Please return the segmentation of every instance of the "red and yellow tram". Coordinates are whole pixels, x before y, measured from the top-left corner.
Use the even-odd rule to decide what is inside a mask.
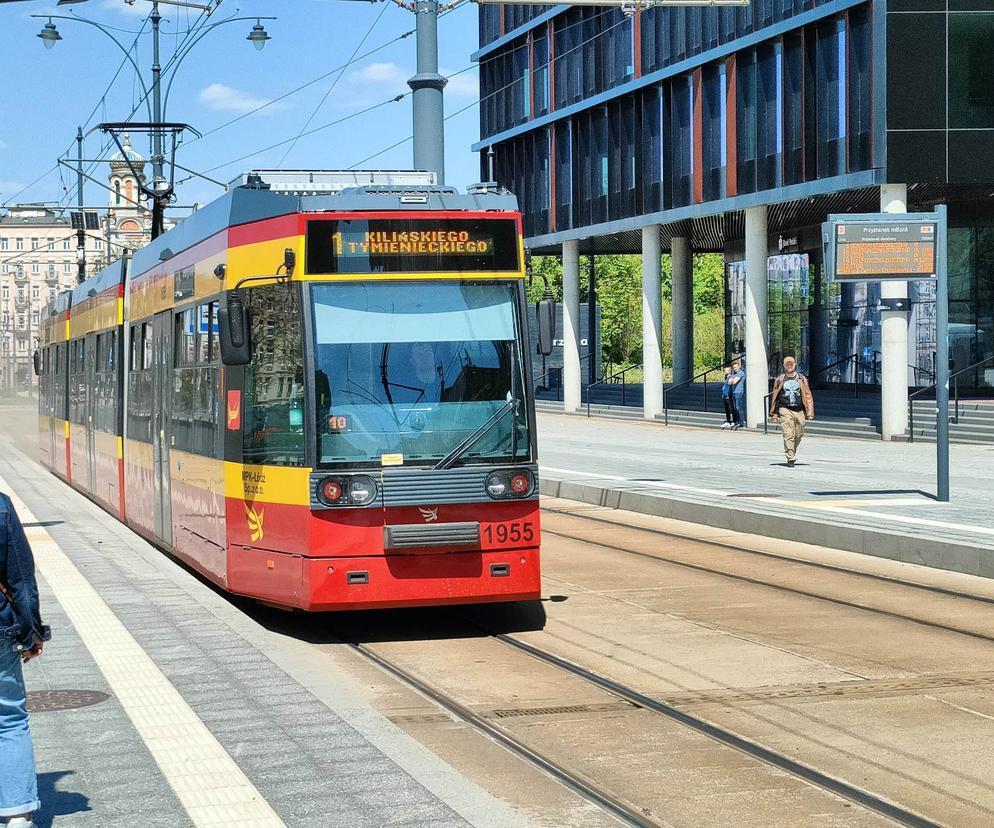
[[[314,611],[534,599],[540,596],[540,542],[536,429],[531,389],[520,216],[512,196],[490,192],[464,194],[438,187],[362,187],[320,197],[282,194],[257,183],[235,188],[135,254],[131,260],[114,264],[45,308],[39,357],[42,460],[47,467],[140,533],[230,591],[278,605]]]

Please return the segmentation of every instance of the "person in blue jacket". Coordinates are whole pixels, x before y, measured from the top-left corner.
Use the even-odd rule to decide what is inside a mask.
[[[49,628],[42,624],[33,556],[24,531],[9,497],[0,493],[0,820],[6,820],[6,828],[33,828],[32,815],[40,806],[33,746],[29,727],[22,664],[41,655],[44,642],[50,638]]]
[[[731,365],[732,372],[728,383],[732,386],[732,398],[735,420],[732,427],[736,430],[740,428],[745,424],[746,416],[745,386],[746,376],[742,368],[740,361],[734,361]]]

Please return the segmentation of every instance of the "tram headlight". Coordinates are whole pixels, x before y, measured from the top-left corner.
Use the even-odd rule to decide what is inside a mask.
[[[486,479],[485,486],[488,495],[494,499],[517,498],[528,497],[534,490],[534,477],[531,472],[525,469],[511,469],[491,472]]]
[[[496,499],[504,497],[508,488],[505,475],[499,472],[493,472],[486,478],[486,488],[488,495]]]
[[[377,495],[377,487],[373,478],[365,475],[357,475],[342,478],[332,477],[324,477],[319,480],[316,487],[317,500],[323,505],[339,507],[350,506],[366,506],[373,503]]]
[[[349,501],[351,505],[362,506],[368,505],[374,501],[377,493],[377,489],[375,481],[371,478],[366,476],[354,476],[349,483]]]

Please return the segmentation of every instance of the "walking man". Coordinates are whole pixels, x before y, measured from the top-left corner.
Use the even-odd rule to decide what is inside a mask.
[[[0,823],[10,828],[34,828],[31,816],[39,807],[36,769],[26,707],[26,693],[21,664],[41,655],[44,643],[50,636],[48,628],[41,623],[38,592],[33,557],[21,524],[9,498],[0,493]]]
[[[784,448],[788,467],[795,467],[797,449],[803,437],[806,420],[814,420],[814,407],[813,398],[807,379],[797,371],[795,357],[788,356],[783,359],[784,372],[776,378],[771,398],[770,417],[775,422],[780,422],[783,436]]]

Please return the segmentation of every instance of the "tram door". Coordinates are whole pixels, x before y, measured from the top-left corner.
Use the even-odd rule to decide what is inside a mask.
[[[153,479],[156,535],[166,544],[172,545],[170,487],[171,401],[173,389],[173,336],[172,313],[168,311],[156,315],[153,320],[152,381]]]
[[[94,418],[98,401],[98,396],[96,392],[96,371],[97,365],[96,342],[96,335],[90,332],[85,338],[84,366],[85,388],[86,462],[86,487],[89,492],[95,493],[97,488],[96,473],[96,456]]]

